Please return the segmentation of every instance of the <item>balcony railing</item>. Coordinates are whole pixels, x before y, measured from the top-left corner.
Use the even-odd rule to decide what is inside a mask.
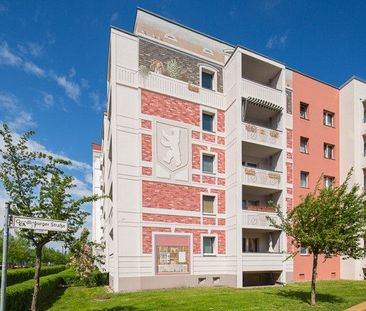
[[[276,208],[271,206],[265,206],[251,205],[247,205],[243,207],[243,210],[252,211],[268,212],[272,213],[276,212]]]
[[[242,271],[282,271],[284,268],[284,261],[286,258],[286,254],[280,253],[242,253]]]
[[[279,223],[279,219],[277,215],[272,211],[257,211],[243,210],[242,213],[242,224],[243,228],[262,229],[266,229],[277,230],[271,224],[271,223],[267,217],[269,217],[275,221],[277,223]]]
[[[252,124],[248,123],[243,123],[242,126],[242,131],[243,135],[242,137],[244,141],[252,142],[262,144],[266,144],[276,148],[282,148],[282,132],[280,131],[267,128]]]
[[[117,66],[116,71],[116,79],[118,83],[134,87],[140,87],[164,94],[184,99],[188,101],[204,104],[219,109],[225,109],[225,98],[223,94],[218,92],[207,90],[195,85],[190,84],[183,81],[171,78],[157,73],[151,72],[144,74],[139,74],[137,70],[132,70],[122,66]]]
[[[245,97],[252,97],[267,101],[280,106],[283,107],[282,100],[282,91],[255,82],[247,79],[242,79],[242,96]]]
[[[243,167],[243,184],[254,186],[258,186],[268,188],[277,189],[281,190],[282,188],[282,180],[283,174],[280,172],[272,171],[249,167]]]

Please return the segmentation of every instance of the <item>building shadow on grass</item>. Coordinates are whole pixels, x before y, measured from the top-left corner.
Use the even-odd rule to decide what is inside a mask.
[[[310,293],[309,291],[299,290],[289,290],[285,289],[287,290],[282,290],[275,293],[268,293],[271,295],[275,295],[279,297],[288,298],[294,300],[300,300],[306,303],[310,304]],[[322,302],[335,303],[342,303],[346,301],[341,297],[335,295],[329,294],[317,293],[316,298],[318,303]]]

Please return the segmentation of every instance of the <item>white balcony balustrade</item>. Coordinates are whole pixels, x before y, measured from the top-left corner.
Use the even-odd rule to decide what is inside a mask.
[[[282,91],[273,88],[265,85],[263,85],[247,79],[242,79],[242,96],[246,98],[251,97],[266,101],[284,108],[284,103],[282,103]]]
[[[243,272],[249,271],[253,272],[254,271],[280,271],[284,270],[284,261],[286,258],[286,254],[280,253],[242,253],[242,268]]]
[[[283,173],[274,171],[260,169],[256,168],[248,167],[243,167],[243,178],[242,180],[245,185],[262,187],[266,188],[282,190]]]
[[[245,141],[258,144],[262,144],[270,146],[275,148],[282,149],[282,132],[280,131],[267,128],[252,124],[248,123],[242,123],[242,139]]]

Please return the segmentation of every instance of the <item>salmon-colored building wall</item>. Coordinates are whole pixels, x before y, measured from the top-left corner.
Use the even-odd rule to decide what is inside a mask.
[[[293,171],[294,181],[294,206],[300,203],[301,197],[313,190],[321,174],[334,177],[337,183],[339,179],[339,93],[338,89],[298,73],[293,72],[293,143],[294,167]],[[324,258],[320,256],[318,264],[318,279],[339,279],[340,275],[340,257],[328,259],[324,262]],[[294,260],[294,281],[310,280],[312,267],[312,255],[302,255],[298,254]],[[323,125],[323,114],[324,110],[334,113],[334,127]],[[334,145],[334,159],[328,159],[324,158],[324,143],[328,143]],[[308,184],[309,188],[302,188],[300,185],[300,171],[304,171],[309,173]],[[308,144],[308,154],[300,153],[300,137],[305,137],[309,139]],[[308,120],[300,118],[300,102],[308,104]]]

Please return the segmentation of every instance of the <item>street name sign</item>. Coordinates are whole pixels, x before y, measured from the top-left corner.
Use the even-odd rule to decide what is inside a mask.
[[[43,231],[43,233],[46,231],[56,231],[67,232],[68,227],[67,225],[67,221],[55,220],[49,219],[35,218],[20,216],[13,216],[13,219],[12,224],[14,228],[23,229],[37,230],[39,232]]]

